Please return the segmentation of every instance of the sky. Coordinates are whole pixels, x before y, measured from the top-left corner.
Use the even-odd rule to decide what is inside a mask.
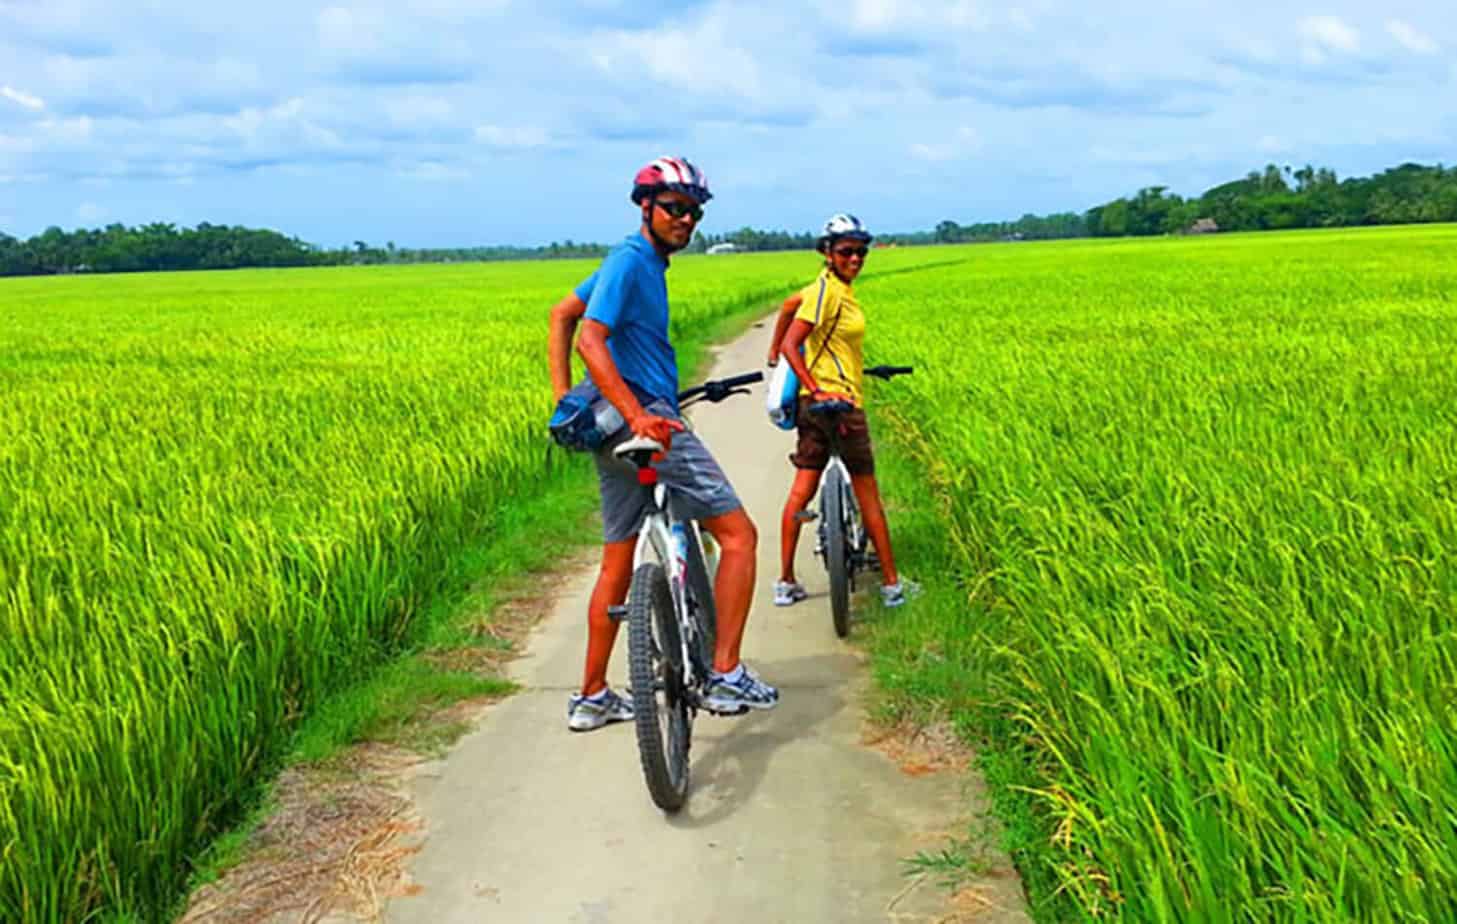
[[[356,241],[430,247],[616,240],[637,224],[628,194],[636,168],[662,154],[686,156],[706,172],[715,195],[701,228],[715,234],[743,227],[811,231],[836,211],[854,212],[877,231],[906,231],[1086,208],[1155,184],[1190,196],[1270,163],[1334,167],[1341,176],[1369,174],[1406,161],[1457,163],[1457,4],[1449,0],[1313,0],[1309,6],[1268,0],[1107,0],[1097,3],[1038,0],[713,0],[657,4],[611,0],[371,0],[324,4],[277,0],[211,4],[150,0],[0,0],[0,231],[26,238],[51,226],[206,222],[272,228],[330,248]]]

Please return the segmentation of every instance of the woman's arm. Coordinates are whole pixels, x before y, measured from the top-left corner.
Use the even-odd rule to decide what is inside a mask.
[[[776,365],[780,354],[780,349],[791,322],[802,302],[803,294],[797,292],[783,302],[777,318],[768,353],[767,364],[772,367]]]
[[[814,327],[810,322],[794,318],[781,342],[780,350],[783,357],[790,365],[802,385],[810,391],[812,395],[823,393],[811,374],[800,349]]]

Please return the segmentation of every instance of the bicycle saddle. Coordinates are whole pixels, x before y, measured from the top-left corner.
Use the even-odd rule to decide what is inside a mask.
[[[660,442],[642,437],[634,437],[615,447],[613,451],[615,456],[620,459],[629,457],[636,453],[644,453],[649,455],[666,451]],[[645,462],[647,456],[643,456]]]
[[[853,403],[840,399],[812,403],[808,409],[811,414],[836,414],[848,412],[854,409]]]

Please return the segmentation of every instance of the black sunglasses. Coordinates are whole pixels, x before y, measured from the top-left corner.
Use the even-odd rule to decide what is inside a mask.
[[[855,246],[853,247],[835,247],[832,252],[837,256],[847,258],[853,256],[858,256],[863,259],[868,253],[868,248],[864,246]]]
[[[656,201],[656,205],[669,216],[675,219],[690,215],[695,222],[700,220],[703,215],[703,209],[699,204],[672,200],[674,201]]]

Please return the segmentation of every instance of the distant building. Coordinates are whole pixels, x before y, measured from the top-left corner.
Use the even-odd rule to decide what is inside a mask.
[[[1215,220],[1207,217],[1198,219],[1186,229],[1186,233],[1191,234],[1199,234],[1214,233],[1220,230]]]
[[[707,247],[706,254],[713,255],[732,253],[738,252],[739,248],[733,242],[723,242]]]

